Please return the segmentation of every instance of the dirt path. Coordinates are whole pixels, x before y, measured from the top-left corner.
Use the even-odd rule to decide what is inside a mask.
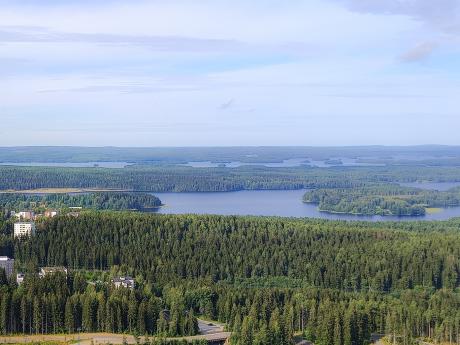
[[[20,336],[0,337],[0,343],[16,343],[25,344],[35,342],[43,342],[47,341],[62,342],[67,342],[71,341],[76,344],[87,345],[93,344],[98,345],[110,343],[111,344],[122,344],[125,339],[128,344],[137,344],[134,336],[130,335],[103,333],[81,333],[79,334],[57,335],[42,335]],[[193,340],[194,339],[205,339],[209,341],[226,339],[230,336],[230,332],[221,332],[217,333],[207,334],[188,337],[182,337],[177,339]],[[141,343],[146,341],[148,338],[142,336],[138,338]]]
[[[93,342],[94,345],[111,344],[122,344],[125,339],[128,344],[136,344],[136,340],[134,336],[130,335],[107,333],[78,333],[74,334],[48,335],[7,336],[0,338],[0,343],[26,343],[50,341],[61,342],[67,342],[71,341],[76,344],[87,345],[91,345]],[[230,337],[231,333],[229,332],[224,332],[224,325],[210,321],[198,320],[200,331],[200,335],[195,336],[176,338],[179,339],[191,340],[198,339],[205,339],[209,341],[224,340]],[[139,339],[140,343],[147,341],[148,337],[141,336]]]

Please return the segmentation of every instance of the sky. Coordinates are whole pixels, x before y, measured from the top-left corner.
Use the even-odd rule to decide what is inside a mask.
[[[287,145],[332,146],[381,144],[385,145],[460,144],[460,0],[230,0],[0,0],[0,146],[45,145],[106,146],[200,146]]]

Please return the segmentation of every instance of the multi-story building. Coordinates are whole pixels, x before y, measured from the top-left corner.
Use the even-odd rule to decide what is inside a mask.
[[[52,218],[58,215],[58,211],[56,210],[47,210],[44,212],[44,216],[48,218]]]
[[[117,277],[111,280],[112,284],[116,287],[114,288],[119,288],[121,287],[133,289],[135,286],[135,282],[133,278],[128,276],[124,277]]]
[[[53,267],[41,267],[40,270],[39,275],[40,277],[44,277],[47,275],[58,273],[63,273],[67,276],[68,271],[67,270],[65,267],[60,266],[57,266]]]
[[[11,277],[13,273],[14,267],[14,259],[10,258],[6,256],[0,256],[0,268],[4,269],[7,277]]]
[[[32,211],[21,211],[15,214],[15,216],[21,220],[26,220],[24,221],[30,220],[28,221],[34,220],[35,216],[34,212]]]
[[[21,285],[23,282],[25,277],[24,273],[17,273],[16,277],[16,281],[18,285]]]
[[[34,236],[36,228],[35,227],[35,223],[31,222],[20,222],[14,224],[14,238],[27,237]]]

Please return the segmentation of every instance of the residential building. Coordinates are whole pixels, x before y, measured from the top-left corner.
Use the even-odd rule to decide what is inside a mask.
[[[133,278],[128,276],[124,277],[124,276],[120,277],[116,277],[110,281],[112,282],[112,283],[115,287],[116,288],[122,287],[127,288],[134,289],[135,285],[135,282]]]
[[[0,268],[4,269],[7,277],[9,277],[8,278],[12,276],[14,268],[14,259],[10,258],[6,256],[0,256]]]
[[[21,220],[28,221],[34,220],[35,216],[34,212],[32,211],[21,211],[15,214],[15,216]]]
[[[47,210],[44,212],[44,216],[48,218],[52,218],[58,215],[58,211],[56,210]]]
[[[44,277],[47,275],[58,273],[63,273],[67,276],[68,271],[67,270],[65,267],[60,266],[57,266],[53,267],[41,267],[40,270],[39,275],[40,277]]]
[[[25,276],[25,274],[23,273],[17,273],[16,277],[16,281],[18,285],[21,285],[23,283]]]
[[[14,238],[23,237],[27,237],[34,236],[35,234],[36,229],[35,227],[35,223],[31,222],[20,222],[14,224]]]

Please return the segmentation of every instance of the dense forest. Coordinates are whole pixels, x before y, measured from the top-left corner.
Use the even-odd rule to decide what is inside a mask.
[[[324,188],[341,188],[362,187],[372,183],[384,183],[425,181],[450,182],[460,181],[460,168],[454,167],[352,167],[318,168],[301,167],[295,168],[269,168],[258,166],[248,166],[237,168],[197,168],[181,166],[134,166],[121,169],[95,168],[67,168],[23,167],[1,166],[0,171],[0,190],[20,190],[42,188],[91,188],[157,192],[233,191],[238,190]]]
[[[262,162],[280,162],[287,159],[298,158],[310,158],[316,160],[338,159],[342,157],[351,158],[357,158],[378,163],[421,165],[427,165],[430,161],[433,165],[444,164],[459,166],[459,162],[457,158],[460,154],[460,146],[427,145],[419,146],[365,146],[331,147],[286,146],[228,147],[149,147],[141,148],[101,147],[0,147],[0,162],[104,162],[128,162],[137,163],[174,164],[192,161],[204,161],[223,162],[236,161],[253,163]]]
[[[178,299],[184,315],[197,315],[226,322],[233,333],[232,344],[290,344],[294,333],[299,332],[317,344],[358,345],[368,343],[371,333],[391,334],[397,344],[412,344],[416,338],[425,337],[440,341],[456,341],[460,335],[460,221],[391,223],[339,222],[282,218],[205,216],[151,215],[134,213],[92,212],[77,218],[61,216],[39,223],[36,237],[21,241],[12,239],[10,226],[5,227],[0,238],[0,255],[14,255],[19,267],[29,267],[62,265],[72,270],[103,271],[118,266],[152,288],[141,290],[153,291],[169,308]],[[13,300],[19,303],[13,296],[21,296],[25,287],[15,288],[14,284],[2,288],[5,304],[1,303],[0,316],[4,315],[3,332],[9,332]],[[79,301],[86,300],[80,296],[92,295],[95,307],[99,295],[103,295],[107,304],[111,292],[88,285],[79,289]],[[138,316],[143,294],[138,297],[134,314]],[[112,330],[127,329],[129,322],[117,327]],[[15,327],[22,325],[20,312]],[[69,297],[76,292],[69,284]],[[99,325],[95,312],[94,325]],[[48,317],[52,320],[53,313],[51,308]]]
[[[107,210],[139,210],[158,207],[161,206],[161,200],[151,194],[143,193],[105,192],[92,192],[94,193],[63,194],[27,194],[5,193],[0,193],[0,208],[11,210],[18,210],[29,209],[39,211],[51,208],[56,209],[63,209],[71,207],[81,207],[86,209]]]
[[[78,331],[89,332],[127,332],[141,334],[153,334],[163,336],[171,336],[194,335],[198,333],[198,324],[193,310],[185,310],[185,300],[178,295],[161,297],[155,296],[150,285],[139,287],[135,289],[123,288],[116,288],[108,283],[100,282],[90,285],[82,274],[73,274],[68,277],[63,273],[56,273],[40,278],[32,273],[27,275],[23,284],[19,288],[12,284],[0,284],[0,334],[22,334],[73,333]],[[167,306],[169,312],[165,312]]]
[[[324,188],[307,191],[304,195],[303,202],[318,204],[321,211],[332,212],[371,215],[395,215],[399,216],[406,215],[412,216],[425,215],[426,208],[456,206],[460,205],[460,188],[454,188],[448,191],[424,190],[414,188],[404,187],[394,184],[382,184],[376,185],[372,184],[364,187],[348,188]]]

